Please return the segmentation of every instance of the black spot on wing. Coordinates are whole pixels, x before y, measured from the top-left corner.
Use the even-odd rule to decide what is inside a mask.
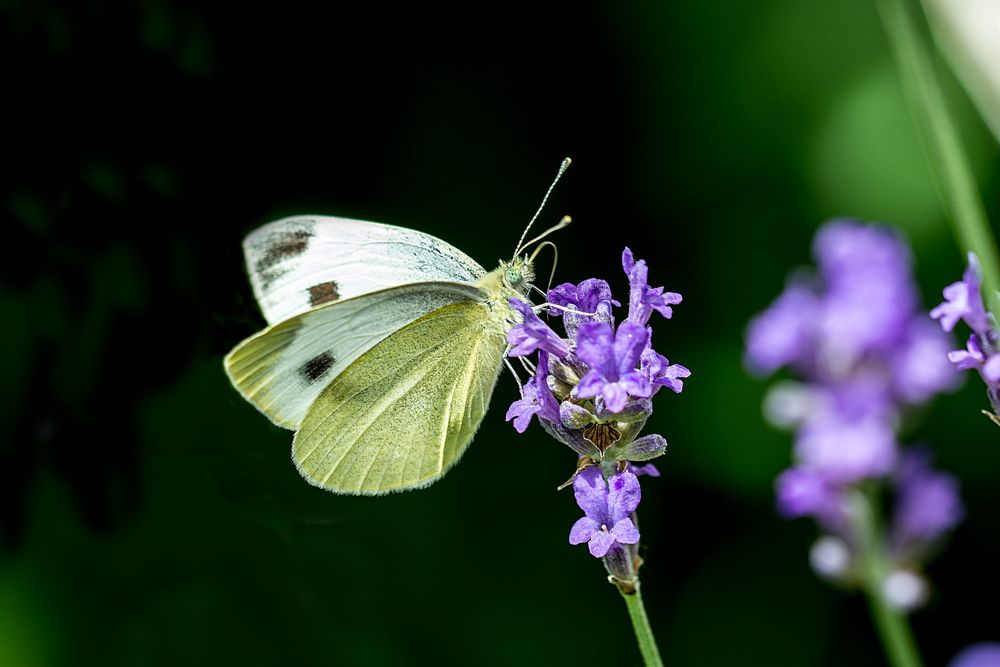
[[[274,281],[287,272],[279,266],[284,260],[295,257],[305,252],[314,233],[312,225],[304,224],[297,227],[270,234],[263,244],[263,254],[257,261],[254,268],[266,289]]]
[[[313,383],[321,379],[329,370],[335,362],[334,356],[327,351],[311,359],[302,366],[299,370],[300,375],[309,383]]]
[[[338,284],[334,281],[329,281],[309,287],[309,301],[311,306],[315,306],[334,301],[340,298]]]

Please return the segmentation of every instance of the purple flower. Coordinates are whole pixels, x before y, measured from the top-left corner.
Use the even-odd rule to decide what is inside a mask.
[[[616,306],[620,306],[619,302],[613,299],[610,287],[606,281],[598,279],[586,279],[577,286],[570,283],[563,283],[550,290],[547,294],[547,302],[585,312],[594,312],[597,308],[598,304],[606,300]],[[555,316],[562,316],[565,312],[554,308],[550,313]]]
[[[653,389],[649,379],[636,369],[642,353],[649,341],[649,331],[643,326],[631,321],[621,323],[616,333],[609,324],[593,322],[583,324],[578,331],[576,349],[577,356],[591,367],[581,379],[574,391],[578,398],[602,397],[607,410],[613,413],[622,411],[630,396],[650,398]]]
[[[610,287],[606,281],[598,279],[586,279],[578,285],[564,283],[550,290],[547,294],[547,301],[552,304],[568,308],[578,312],[569,312],[556,308],[548,310],[551,315],[563,317],[566,333],[573,339],[580,324],[591,320],[612,323],[611,306],[620,306],[620,303],[612,298]]]
[[[979,369],[983,367],[986,361],[984,354],[979,344],[978,337],[976,334],[971,334],[967,342],[967,349],[948,352],[947,357],[955,366],[957,370],[965,370],[973,368]]]
[[[994,328],[993,314],[986,312],[982,302],[979,264],[975,255],[969,252],[969,263],[962,280],[945,288],[944,293],[946,300],[931,311],[931,317],[938,319],[944,331],[951,331],[960,319],[965,321],[972,331],[966,350],[949,351],[948,358],[958,370],[977,369],[986,384],[994,412],[1000,412],[1000,350],[997,345],[998,335]]]
[[[644,325],[648,322],[654,310],[668,319],[672,317],[672,306],[681,303],[682,297],[679,293],[665,292],[663,287],[652,288],[647,284],[648,270],[644,260],[635,260],[631,250],[626,247],[622,256],[622,264],[630,284],[630,295],[628,320]]]
[[[954,657],[948,667],[996,667],[1000,666],[1000,643],[988,642],[981,642],[967,647]]]
[[[825,366],[836,372],[859,361],[861,356],[891,349],[906,335],[908,324],[916,319],[917,291],[912,281],[910,254],[899,235],[887,227],[866,225],[851,221],[840,220],[825,224],[815,236],[814,250],[824,287],[821,312],[818,319],[819,336]]]
[[[560,421],[560,408],[559,403],[552,394],[547,384],[547,377],[548,355],[544,350],[539,350],[539,362],[534,376],[521,387],[522,398],[512,403],[507,412],[506,417],[507,422],[513,420],[513,424],[518,433],[523,433],[527,428],[533,415],[537,414],[539,418],[552,422]]]
[[[930,311],[931,317],[939,321],[944,331],[951,332],[961,318],[977,334],[983,335],[990,329],[989,320],[982,301],[980,272],[978,259],[975,254],[970,252],[968,256],[968,265],[963,276],[963,280],[950,285],[942,291],[946,300]]]
[[[995,391],[1000,383],[1000,353],[992,353],[987,357],[981,346],[981,338],[973,332],[967,342],[966,350],[956,350],[947,352],[947,359],[954,364],[955,370],[977,369],[988,386]]]
[[[507,334],[507,341],[512,346],[507,356],[526,356],[537,350],[544,350],[560,358],[566,357],[569,353],[569,349],[564,341],[544,322],[536,315],[531,304],[513,298],[508,301],[512,307],[522,314],[523,322],[512,327]]]
[[[956,367],[949,363],[949,352],[950,342],[932,323],[916,321],[910,324],[907,339],[901,342],[887,357],[894,393],[904,401],[911,404],[920,404],[929,400],[937,393],[945,389],[953,389],[959,384],[961,377],[956,371]]]
[[[779,513],[788,518],[811,516],[827,524],[836,524],[842,519],[844,511],[841,490],[824,475],[818,471],[802,467],[794,467],[783,471],[776,481],[777,507]]]
[[[666,453],[667,441],[661,435],[641,433],[652,412],[651,396],[664,386],[679,394],[691,370],[673,363],[651,348],[652,329],[647,324],[654,310],[669,318],[681,295],[648,286],[646,262],[636,261],[627,247],[622,258],[630,289],[629,316],[617,326],[612,308],[620,306],[607,282],[593,277],[577,284],[563,283],[547,292],[547,313],[561,318],[567,337],[562,338],[535,314],[532,305],[513,298],[510,302],[524,320],[508,331],[509,356],[539,355],[532,378],[521,387],[521,398],[510,405],[506,417],[518,432],[524,432],[536,414],[542,430],[577,453],[576,471],[564,486],[572,483],[577,503],[585,515],[574,523],[569,536],[570,544],[588,543],[590,554],[601,559],[609,577],[624,595],[636,592],[636,570],[641,563],[636,548],[641,535],[631,517],[640,502],[639,475],[660,476],[658,468],[648,462]],[[603,472],[619,471],[606,481]]]
[[[958,482],[952,475],[931,470],[928,452],[917,450],[907,454],[902,461],[898,474],[898,492],[893,528],[898,540],[904,544],[932,542],[956,526],[965,514],[958,491]]]
[[[670,364],[666,357],[656,352],[650,347],[646,347],[640,357],[640,372],[646,376],[653,388],[652,393],[654,394],[662,387],[667,386],[676,393],[680,393],[683,388],[683,379],[691,376],[691,371],[682,365],[676,364]]]
[[[796,457],[806,466],[821,473],[832,482],[839,484],[855,483],[867,478],[883,476],[891,472],[896,462],[897,450],[893,431],[889,424],[874,418],[859,421],[847,422],[832,417],[810,422],[799,432],[795,445]]]
[[[900,456],[895,434],[905,407],[924,403],[937,393],[956,385],[956,375],[946,362],[947,340],[919,309],[909,252],[901,237],[886,226],[869,226],[850,221],[831,221],[818,230],[813,247],[818,269],[813,276],[799,273],[777,300],[748,326],[746,360],[750,370],[771,373],[786,365],[801,380],[776,386],[766,398],[765,411],[775,423],[795,429],[795,464],[777,477],[777,510],[786,517],[812,516],[830,534],[817,543],[824,548],[813,553],[817,571],[842,577],[851,572],[856,529],[853,502],[869,503],[872,481],[881,479],[898,485],[894,541],[909,551],[890,551],[890,544],[880,536],[890,573],[883,584],[894,592],[894,600],[909,608],[923,600],[911,583],[922,581],[915,570],[921,546],[954,525],[961,511],[953,479],[917,466]],[[977,368],[986,376],[991,356],[983,353],[982,341],[974,338],[967,352],[951,353],[953,362]],[[956,305],[937,309],[948,324],[970,312],[965,294],[951,289]],[[996,375],[1000,381],[1000,358],[997,354]]]
[[[646,475],[652,477],[660,477],[661,474],[658,469],[654,464],[646,464],[641,466],[637,466],[629,462],[628,466],[628,470],[637,476]]]
[[[747,333],[746,362],[751,371],[764,375],[769,374],[786,365],[796,365],[813,347],[815,320],[819,307],[819,300],[811,289],[802,284],[792,283],[768,309],[758,315],[750,322]]]
[[[639,482],[635,475],[627,471],[616,474],[606,484],[598,465],[582,470],[575,478],[573,484],[576,502],[586,515],[575,522],[570,532],[569,541],[573,545],[587,542],[590,553],[596,557],[603,557],[615,544],[637,544],[640,536],[638,530],[630,518],[640,502],[641,494]]]
[[[888,282],[908,282],[911,269],[910,253],[899,234],[886,225],[867,225],[850,219],[840,219],[826,222],[816,234],[813,245],[813,253],[825,279],[832,284],[866,282],[873,276],[881,276]]]

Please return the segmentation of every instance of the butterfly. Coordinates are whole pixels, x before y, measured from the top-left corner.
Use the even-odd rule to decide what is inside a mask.
[[[311,484],[336,493],[367,495],[424,487],[439,479],[463,454],[484,417],[504,359],[507,332],[521,317],[509,304],[510,298],[525,299],[534,278],[533,257],[518,256],[523,248],[569,222],[569,218],[524,245],[526,227],[512,259],[489,272],[460,250],[433,236],[407,228],[339,217],[293,216],[266,224],[245,237],[243,248],[251,285],[268,327],[238,344],[225,358],[224,367],[236,390],[275,424],[295,431],[291,456],[300,474]],[[556,181],[570,163],[565,159]]]

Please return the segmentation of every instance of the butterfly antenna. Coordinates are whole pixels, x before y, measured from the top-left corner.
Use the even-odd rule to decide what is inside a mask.
[[[548,199],[556,184],[571,164],[571,159],[567,157],[562,162],[555,178],[549,187],[538,209],[524,230],[513,255],[516,258],[522,248],[522,244],[528,232],[540,213]]]
[[[552,247],[554,256],[549,280],[547,285],[546,292],[551,288],[551,284],[554,278],[558,262],[558,248],[552,241],[545,241],[539,245],[530,257],[530,261],[533,262],[542,249],[547,246]],[[558,226],[549,231],[553,231],[558,228]],[[568,219],[567,215],[564,219]]]
[[[572,218],[570,216],[566,215],[555,225],[551,227],[541,234],[522,244],[518,251],[524,251],[533,244],[554,232],[564,228],[572,222]],[[537,253],[537,250],[531,257],[532,261]]]

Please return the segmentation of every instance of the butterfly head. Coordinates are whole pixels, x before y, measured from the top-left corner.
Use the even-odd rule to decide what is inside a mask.
[[[535,277],[532,262],[526,257],[516,257],[509,263],[503,263],[503,271],[502,278],[504,286],[521,294],[526,294]]]

